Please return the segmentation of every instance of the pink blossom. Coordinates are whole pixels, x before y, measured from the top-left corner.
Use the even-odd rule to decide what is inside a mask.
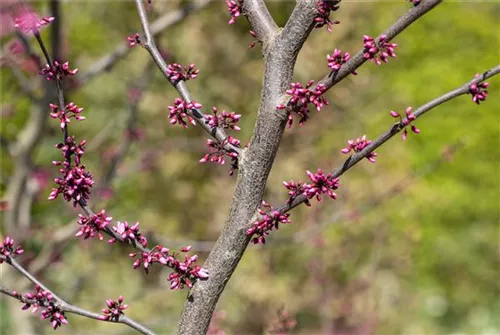
[[[486,82],[481,82],[479,83],[474,83],[469,86],[469,89],[468,94],[472,94],[472,101],[477,104],[479,105],[481,102],[486,100],[488,93],[487,87],[488,88],[490,83]],[[476,74],[476,78],[477,78],[481,75],[477,74]]]
[[[39,29],[43,26],[47,25],[56,19],[53,17],[44,17],[40,18],[37,13],[29,9],[23,9],[21,13],[15,18],[15,27],[26,33],[31,33],[29,32],[37,33]]]
[[[176,98],[174,102],[174,106],[168,106],[170,123],[171,125],[178,124],[187,129],[187,123],[185,119],[194,126],[196,123],[192,117],[188,115],[188,110],[197,109],[201,108],[202,105],[193,100],[192,102],[188,103],[180,98]]]
[[[291,204],[299,195],[304,194],[305,194],[305,190],[307,189],[307,184],[300,181],[296,183],[295,181],[291,180],[289,182],[285,182],[285,181],[282,182],[285,187],[289,190],[288,194],[289,198],[287,202],[287,204]],[[305,199],[305,204],[310,207],[310,204],[309,199]]]
[[[6,236],[3,241],[0,245],[0,265],[6,259],[10,257],[14,258],[19,255],[21,255],[24,251],[21,246],[17,245],[18,246],[14,246],[14,239],[8,236]]]
[[[167,75],[171,81],[176,83],[180,80],[186,81],[191,79],[195,79],[198,75],[200,71],[199,69],[195,69],[195,63],[183,67],[182,65],[175,63],[172,64],[168,64],[166,72]]]
[[[416,120],[416,116],[412,113],[411,114],[412,107],[409,107],[405,110],[406,118],[402,119],[404,118],[400,115],[400,113],[394,111],[390,111],[390,115],[395,118],[399,118],[401,127],[405,127],[402,133],[402,140],[406,140],[408,132],[407,131],[407,126],[415,120]],[[421,131],[413,124],[411,124],[410,128],[415,134],[419,134]]]
[[[299,126],[301,126],[308,120],[310,111],[307,104],[311,103],[315,106],[317,111],[320,111],[323,106],[329,104],[326,98],[322,96],[325,91],[326,93],[326,87],[320,83],[313,89],[309,88],[315,83],[312,79],[304,88],[300,83],[290,83],[291,88],[285,91],[291,98],[287,106],[281,104],[276,107],[279,111],[285,109],[290,113],[288,117],[288,128],[293,124],[293,113],[300,117],[299,122]]]
[[[132,47],[136,45],[141,45],[140,35],[137,33],[134,34],[129,36],[127,36],[127,40],[130,47]]]
[[[240,141],[232,136],[229,136],[221,142],[215,140],[209,139],[206,140],[207,145],[212,151],[206,154],[205,154],[203,158],[199,161],[200,163],[211,162],[222,165],[226,164],[225,157],[227,156],[231,159],[229,175],[233,175],[234,171],[238,168],[238,156],[237,152],[231,150],[225,147],[229,144],[235,147],[240,147]]]
[[[116,226],[112,227],[113,231],[117,233],[123,241],[128,241],[131,243],[135,243],[136,241],[144,247],[148,246],[147,245],[147,241],[146,237],[139,232],[139,222],[136,222],[134,225],[130,226],[126,220],[125,222],[117,222]],[[108,240],[108,243],[114,243],[117,241],[116,238],[111,238],[113,239]]]
[[[225,129],[230,129],[239,131],[240,127],[237,124],[241,117],[241,115],[234,112],[229,113],[224,110],[219,115],[216,107],[213,107],[213,115],[206,114],[206,122],[211,128],[218,127]]]
[[[321,195],[325,194],[333,199],[337,199],[337,195],[334,191],[339,188],[339,178],[333,177],[331,173],[325,175],[322,170],[318,168],[315,174],[309,171],[305,171],[312,182],[313,183],[305,185],[305,195],[310,199],[314,197],[319,201],[321,201]]]
[[[331,11],[338,11],[339,7],[338,3],[341,1],[329,0],[321,0],[317,2],[316,7],[317,11],[317,15],[314,20],[316,24],[315,25],[315,29],[320,28],[326,25],[328,30],[326,31],[331,32],[332,28],[332,25],[341,23],[337,20],[333,21],[329,18]]]
[[[264,207],[264,210],[260,208],[258,210],[259,214],[263,217],[261,219],[253,223],[252,227],[249,228],[246,233],[250,236],[255,235],[252,239],[253,244],[265,243],[265,237],[269,235],[269,232],[275,229],[279,229],[279,224],[282,223],[286,224],[292,222],[289,218],[289,214],[283,214],[276,210],[272,207],[266,202],[262,200],[262,207]]]
[[[381,35],[378,40],[378,42],[375,41],[373,37],[366,35],[363,36],[364,48],[364,52],[363,56],[364,58],[376,63],[376,65],[381,65],[382,62],[387,63],[388,61],[388,57],[397,57],[394,51],[397,46],[397,44],[389,42],[386,35]]]
[[[85,118],[79,114],[82,113],[84,109],[79,107],[79,106],[72,102],[66,105],[64,111],[61,111],[57,105],[53,104],[49,104],[49,108],[50,107],[52,111],[49,116],[54,119],[60,119],[60,125],[61,129],[65,128],[70,121],[71,118],[81,121],[85,120]]]
[[[237,2],[233,0],[226,0],[226,2],[227,8],[231,16],[231,20],[227,23],[231,24],[235,24],[237,18],[241,15],[242,7],[242,1],[240,0],[236,0],[239,2]]]
[[[69,67],[69,62],[59,63],[58,61],[54,61],[52,67],[48,64],[46,64],[44,68],[40,71],[40,74],[46,76],[46,80],[58,79],[62,78],[64,76],[70,76],[75,75],[78,73],[78,69],[73,69],[72,71]]]
[[[107,299],[106,302],[107,308],[101,310],[103,315],[100,317],[102,320],[111,321],[118,321],[120,316],[124,314],[123,311],[128,308],[128,304],[123,304],[124,298],[120,295],[117,301],[115,301],[111,299]]]
[[[340,151],[344,154],[347,154],[352,151],[356,153],[357,153],[361,151],[366,147],[372,143],[372,141],[370,140],[366,140],[366,135],[363,135],[362,138],[358,138],[355,140],[348,140],[348,146]],[[366,157],[371,163],[375,163],[376,162],[375,157],[378,155],[374,152],[370,152]]]
[[[86,216],[79,214],[78,217],[79,217],[78,221],[78,225],[82,226],[79,231],[74,235],[77,237],[83,236],[84,239],[93,238],[97,234],[99,240],[103,240],[103,236],[101,232],[105,230],[108,225],[112,220],[112,217],[106,217],[105,210],[101,210],[100,212],[88,218]]]

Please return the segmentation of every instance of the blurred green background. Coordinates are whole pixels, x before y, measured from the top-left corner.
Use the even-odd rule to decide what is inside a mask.
[[[415,123],[423,133],[409,135],[406,143],[398,136],[379,149],[376,165],[365,160],[341,178],[340,198],[293,210],[292,223],[273,233],[265,246],[250,246],[216,307],[221,314],[218,326],[227,334],[266,334],[281,307],[298,321],[292,334],[422,334],[484,335],[500,334],[499,238],[500,178],[499,161],[499,78],[491,78],[489,99],[478,107],[466,95],[438,107]],[[152,245],[159,243],[175,249],[190,243],[203,261],[222,228],[237,179],[228,176],[228,167],[197,163],[205,152],[206,134],[198,127],[183,128],[169,125],[167,106],[178,96],[156,67],[148,71],[149,54],[138,46],[111,70],[68,92],[68,99],[85,108],[86,122],[71,122],[70,131],[80,139],[88,139],[85,163],[99,184],[123,139],[130,108],[126,90],[144,80],[148,81],[138,109],[137,125],[144,134],[141,140],[133,142],[109,189],[96,193],[90,202],[95,210],[103,208],[118,221],[140,222]],[[394,120],[388,115],[390,110],[404,111],[407,106],[417,107],[471,79],[474,75],[500,63],[499,4],[492,2],[451,2],[440,5],[396,38],[398,57],[379,67],[369,62],[326,94],[331,105],[314,114],[304,127],[287,129],[263,198],[277,207],[287,199],[281,180],[306,180],[305,170],[333,170],[347,158],[340,153],[347,140],[366,134],[371,140],[389,128]],[[208,112],[212,106],[242,114],[241,132],[234,135],[248,143],[258,108],[263,64],[259,45],[249,50],[248,22],[242,17],[231,27],[225,3],[217,0],[164,31],[157,42],[171,60],[184,64],[195,63],[201,71],[197,80],[187,82],[193,96]],[[64,298],[80,306],[98,312],[105,307],[105,299],[123,295],[130,306],[125,313],[163,335],[174,332],[187,291],[169,291],[168,271],[155,268],[148,276],[132,268],[131,249],[97,240],[80,240],[68,235],[59,246],[60,252],[37,273],[44,283]],[[76,80],[95,65],[95,61],[125,42],[125,37],[141,30],[134,3],[121,1],[97,2],[64,2],[62,6],[63,59],[81,70]],[[404,0],[384,2],[344,2],[332,18],[342,21],[329,34],[324,28],[313,31],[298,58],[294,79],[303,83],[327,74],[326,55],[336,48],[355,53],[362,47],[362,34],[377,36],[412,6]],[[57,121],[49,120],[34,157],[41,188],[33,207],[31,226],[21,232],[8,232],[2,224],[2,235],[13,234],[27,250],[19,260],[29,268],[62,229],[72,231],[78,211],[62,200],[46,201],[58,170],[49,163],[60,155],[53,145],[61,140]],[[1,136],[13,141],[29,116],[32,101],[21,92],[10,65],[1,67]],[[27,312],[17,313],[22,304],[0,297],[0,334],[19,334],[19,326],[28,324],[36,334],[52,333],[50,325]],[[61,334],[132,334],[127,327],[68,315],[69,324],[56,331]],[[16,168],[3,146],[1,153],[1,195],[5,200],[9,178]],[[295,3],[289,2],[268,2],[276,22],[283,27]],[[149,15],[152,20],[187,3],[155,1]],[[31,72],[27,59],[17,67],[39,92],[45,79]],[[0,272],[21,288],[25,284],[14,270],[3,264]],[[6,31],[2,35],[3,53],[15,35]],[[48,3],[29,3],[41,13],[49,13]],[[49,41],[50,27],[41,34]]]

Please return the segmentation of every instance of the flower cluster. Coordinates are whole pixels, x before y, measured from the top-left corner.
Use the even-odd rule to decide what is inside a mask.
[[[175,271],[169,274],[167,280],[172,283],[170,287],[172,290],[177,289],[183,289],[185,285],[190,289],[193,285],[194,280],[199,279],[208,279],[208,272],[204,269],[197,265],[193,266],[193,265],[198,259],[198,255],[191,256],[185,255],[185,261],[181,262],[177,259],[174,258],[167,266],[171,267]],[[189,251],[189,247],[188,249],[181,249],[182,252],[186,252]]]
[[[397,46],[397,44],[389,42],[386,35],[381,35],[378,40],[378,42],[375,42],[374,38],[365,34],[363,37],[364,47],[364,58],[376,63],[379,66],[382,62],[387,63],[388,61],[388,57],[397,57],[394,51]]]
[[[137,33],[136,33],[133,35],[127,36],[127,40],[130,47],[132,47],[136,45],[141,45],[140,35]]]
[[[340,70],[341,66],[350,60],[350,52],[345,52],[342,56],[342,51],[338,49],[335,49],[332,55],[328,54],[327,56],[328,66],[332,71],[336,71]],[[356,75],[357,73],[353,71],[352,74]]]
[[[332,21],[329,17],[331,11],[338,11],[339,7],[338,3],[341,1],[335,0],[322,0],[317,2],[316,7],[317,11],[317,15],[314,20],[316,24],[315,23],[315,28],[320,28],[326,25],[328,30],[326,31],[331,32],[332,28],[332,25],[341,23],[338,21]]]
[[[252,227],[247,230],[246,234],[250,236],[255,235],[252,239],[252,243],[256,244],[260,243],[265,244],[265,237],[269,235],[269,232],[275,229],[279,229],[279,224],[282,223],[286,224],[292,222],[289,218],[289,214],[283,214],[271,206],[266,202],[262,200],[262,206],[266,209],[259,208],[258,211],[260,215],[262,215],[261,219],[253,223]]]
[[[176,82],[180,80],[186,81],[191,79],[195,79],[199,73],[200,71],[199,69],[195,69],[195,65],[194,63],[183,67],[182,65],[175,63],[171,64],[168,64],[166,72],[167,75],[172,82]]]
[[[236,147],[240,147],[240,141],[232,136],[229,136],[221,142],[215,140],[209,139],[206,140],[207,145],[212,151],[204,155],[204,157],[199,161],[200,163],[211,162],[222,165],[225,164],[225,156],[229,156],[231,159],[231,167],[228,175],[233,175],[235,170],[238,168],[238,156],[237,152],[231,150],[225,147],[229,144]]]
[[[187,123],[185,119],[187,117],[188,122],[195,126],[196,124],[195,120],[192,117],[188,115],[188,110],[194,109],[198,109],[202,107],[202,105],[198,103],[194,100],[188,103],[180,98],[176,98],[173,106],[168,106],[170,123],[171,125],[178,124],[187,129]]]
[[[184,263],[178,259],[178,253],[171,253],[169,249],[159,245],[152,249],[153,250],[147,251],[131,253],[128,255],[133,258],[138,257],[133,264],[133,268],[137,269],[142,266],[142,267],[147,275],[151,266],[155,263],[159,263],[170,268],[174,271],[168,276],[167,280],[171,283],[171,289],[183,289],[185,286],[192,287],[193,283],[196,279],[204,279],[208,278],[208,274],[206,270],[194,264],[198,259],[197,255],[190,256],[185,255]],[[191,250],[191,246],[187,246],[180,249],[181,252],[186,253]],[[136,237],[139,233],[135,233]]]
[[[321,194],[327,194],[330,198],[335,199],[337,198],[337,194],[334,192],[339,186],[339,178],[334,178],[331,173],[325,175],[323,171],[319,167],[316,174],[309,171],[305,171],[312,182],[312,183],[307,185],[304,193],[308,199],[315,197],[319,201],[321,201]]]
[[[106,321],[118,321],[120,316],[120,315],[124,314],[123,311],[124,310],[128,308],[128,304],[123,304],[124,298],[120,295],[117,301],[115,301],[111,299],[107,299],[106,302],[107,308],[101,310],[103,315],[99,318]]]
[[[419,5],[421,2],[421,0],[407,0],[410,2],[415,6]]]
[[[44,290],[38,285],[35,286],[35,291],[28,293],[24,295],[25,300],[28,300],[22,308],[24,310],[34,307],[32,311],[34,313],[41,307],[45,308],[41,313],[41,319],[48,319],[51,323],[53,329],[57,329],[59,327],[64,324],[68,324],[68,322],[63,311],[58,307],[54,298],[51,292]]]
[[[289,190],[288,194],[289,198],[286,203],[289,205],[300,195],[305,193],[305,191],[309,185],[301,181],[297,182],[296,182],[292,180],[288,182],[282,181],[283,185]],[[305,203],[307,206],[311,206],[309,199],[306,198]]]
[[[400,120],[400,125],[405,128],[402,134],[402,139],[406,141],[407,134],[407,130],[406,126],[410,125],[412,132],[418,134],[421,132],[415,125],[411,124],[416,118],[416,116],[415,115],[411,113],[412,107],[408,107],[405,111],[406,117],[404,120],[400,114],[400,113],[393,111],[390,112],[390,115],[395,118],[399,118]]]
[[[78,216],[79,218],[77,222],[81,227],[79,231],[74,235],[77,237],[83,236],[84,239],[92,238],[96,235],[98,236],[99,240],[103,240],[103,236],[100,231],[104,231],[113,218],[111,217],[106,217],[105,210],[101,210],[99,213],[95,214],[88,218],[83,215],[79,214]]]
[[[0,257],[0,265],[7,258],[12,257],[16,257],[17,255],[21,255],[24,251],[21,246],[14,246],[14,239],[8,236],[6,236],[3,241],[0,245],[0,255],[5,257]]]
[[[348,146],[340,151],[342,152],[340,153],[347,154],[352,151],[356,153],[360,152],[361,151],[370,144],[373,142],[370,140],[366,140],[366,135],[364,135],[360,138],[358,138],[354,141],[355,140],[348,140]],[[375,158],[378,154],[374,152],[370,152],[366,157],[371,163],[375,163],[376,162]]]
[[[128,255],[131,257],[135,257],[140,256],[134,261],[133,266],[135,270],[141,266],[147,274],[151,265],[155,263],[159,263],[175,270],[169,275],[168,280],[171,284],[171,289],[181,289],[185,286],[191,288],[195,279],[204,279],[208,278],[208,274],[205,269],[193,264],[199,259],[197,255],[190,256],[186,255],[183,263],[177,259],[178,254],[170,252],[170,249],[158,245],[149,252],[132,253]],[[191,246],[187,246],[180,249],[181,252],[186,253],[191,250]]]
[[[216,107],[213,107],[213,115],[206,115],[206,123],[211,127],[217,127],[225,129],[230,129],[238,131],[241,129],[237,124],[241,117],[241,115],[234,112],[229,113],[224,110],[219,115]]]
[[[28,10],[24,10],[15,20],[15,27],[26,33],[34,32],[35,34],[43,26],[47,25],[56,19],[53,17],[44,17],[40,18],[34,11]]]
[[[64,76],[76,75],[78,73],[78,69],[70,69],[69,64],[69,62],[59,63],[58,61],[54,61],[52,66],[48,64],[46,64],[44,68],[40,71],[40,75],[45,75],[47,80],[58,79],[62,78]]]
[[[313,183],[309,184],[301,182],[296,182],[292,180],[288,182],[283,182],[283,185],[290,191],[288,192],[289,198],[287,203],[291,204],[295,198],[302,194],[308,199],[305,202],[307,206],[311,206],[308,200],[314,197],[319,201],[321,201],[321,194],[325,194],[333,199],[337,199],[337,195],[334,191],[339,188],[339,178],[335,178],[331,173],[326,175],[324,173],[319,167],[316,174],[309,171],[305,172]]]
[[[237,1],[231,0],[226,0],[226,4],[231,17],[230,21],[227,23],[231,24],[235,24],[237,18],[241,15],[242,7],[242,1],[240,0],[235,0]]]
[[[481,101],[485,101],[487,97],[488,93],[487,88],[489,87],[489,83],[487,82],[483,82],[479,83],[474,83],[469,86],[469,90],[468,94],[472,94],[472,101],[479,105]],[[477,78],[480,75],[476,75]]]
[[[85,120],[85,117],[79,114],[83,112],[84,108],[81,108],[73,102],[71,102],[65,106],[64,110],[60,110],[59,106],[51,103],[49,106],[52,111],[49,116],[54,119],[60,119],[60,125],[61,129],[65,128],[70,121],[72,117],[79,121]]]
[[[276,108],[280,110],[285,109],[290,113],[288,117],[288,128],[293,124],[293,116],[291,112],[296,113],[299,117],[299,126],[301,126],[308,120],[310,111],[308,107],[308,103],[313,103],[316,107],[318,112],[324,105],[328,105],[328,102],[326,98],[322,96],[326,89],[325,85],[319,84],[312,90],[309,88],[315,83],[311,79],[304,88],[301,83],[291,83],[291,88],[285,91],[287,94],[291,96],[291,98],[286,107],[284,104],[279,104]]]
[[[62,156],[64,157],[64,161],[53,161],[52,163],[56,166],[60,166],[61,177],[55,178],[54,181],[59,185],[57,188],[53,188],[48,199],[53,200],[58,197],[58,195],[62,193],[65,200],[74,202],[73,204],[76,208],[77,202],[88,200],[90,197],[90,189],[94,183],[92,175],[86,170],[84,165],[81,165],[81,158],[85,151],[84,146],[87,141],[81,141],[77,146],[74,136],[70,136],[65,139],[66,144],[60,143],[55,146],[61,150]],[[72,164],[72,160],[74,160],[74,165]]]
[[[117,222],[116,226],[112,227],[113,231],[118,234],[123,241],[127,241],[131,243],[135,243],[135,240],[144,247],[148,246],[147,245],[147,241],[146,237],[139,232],[139,222],[137,222],[131,227],[127,221],[123,222]],[[108,243],[114,243],[118,240],[115,238],[113,238],[108,241]]]

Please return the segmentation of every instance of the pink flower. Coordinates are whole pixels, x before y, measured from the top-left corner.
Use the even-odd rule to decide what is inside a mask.
[[[168,64],[167,68],[166,73],[170,80],[175,83],[181,80],[186,81],[191,79],[195,79],[198,75],[200,71],[199,69],[195,69],[195,64],[191,64],[188,66],[183,66],[174,62],[173,64]]]
[[[233,0],[226,0],[226,4],[229,12],[231,16],[231,18],[229,22],[229,24],[234,24],[236,20],[241,14],[242,7],[242,1],[240,0],[236,0],[239,2],[237,2]]]
[[[320,28],[326,25],[327,27],[327,31],[331,33],[332,25],[336,24],[340,24],[340,21],[336,20],[337,21],[332,21],[329,17],[331,11],[338,11],[339,7],[338,3],[341,1],[329,0],[321,0],[317,2],[316,7],[317,11],[317,15],[314,20],[316,23],[314,28]]]
[[[319,167],[316,174],[309,171],[305,171],[312,182],[313,183],[305,185],[305,195],[310,199],[314,197],[319,201],[321,201],[321,195],[325,194],[333,199],[337,199],[337,195],[334,191],[339,188],[339,178],[334,178],[331,173],[326,175],[323,172]]]
[[[14,246],[14,239],[8,236],[6,236],[3,241],[0,245],[0,255],[4,257],[0,257],[0,265],[6,259],[10,257],[14,258],[19,255],[21,255],[24,251],[21,246]]]
[[[352,151],[356,152],[357,153],[361,151],[366,147],[371,144],[372,140],[366,140],[366,135],[362,135],[364,136],[362,138],[358,138],[354,141],[355,140],[348,140],[348,146],[340,151],[342,152],[340,153],[347,154]],[[371,163],[375,163],[376,162],[375,157],[378,155],[374,152],[370,152],[366,157]]]
[[[364,47],[364,58],[376,63],[376,65],[380,65],[382,62],[387,63],[388,61],[388,57],[397,57],[394,51],[398,44],[388,42],[387,35],[381,35],[378,40],[378,42],[375,42],[374,38],[365,34],[363,37]]]
[[[85,168],[85,166],[74,166],[70,168],[68,162],[63,162],[60,170],[62,173],[62,177],[55,178],[54,181],[59,185],[58,188],[53,188],[49,196],[48,200],[54,200],[59,194],[63,194],[64,199],[67,201],[73,201],[73,206],[76,207],[79,202],[88,200],[90,197],[90,189],[94,183],[92,175]]]
[[[29,32],[37,33],[39,29],[43,26],[47,25],[56,19],[53,17],[46,17],[40,18],[37,13],[29,9],[23,9],[21,13],[15,18],[15,27],[26,33],[31,33]]]
[[[421,0],[406,0],[412,3],[415,7],[421,3]]]
[[[57,61],[54,61],[53,66],[46,64],[44,68],[40,71],[40,74],[46,76],[46,80],[50,80],[58,78],[59,79],[63,77],[64,76],[76,75],[78,73],[78,69],[73,69],[72,71],[69,67],[69,62],[65,62],[61,64]]]
[[[224,109],[220,115],[218,115],[218,111],[216,107],[213,107],[213,115],[206,114],[206,122],[211,128],[218,127],[225,129],[231,129],[239,131],[240,127],[237,124],[242,115],[234,113],[236,112],[228,113]]]
[[[489,83],[487,82],[483,82],[479,83],[474,83],[469,86],[469,90],[468,94],[472,94],[472,101],[477,104],[479,105],[481,102],[486,100],[488,93],[487,88],[489,87]],[[476,78],[477,78],[481,75],[477,74],[476,74]]]
[[[53,329],[56,329],[62,325],[68,324],[68,322],[63,311],[61,311],[56,302],[51,292],[44,290],[38,285],[35,286],[35,291],[24,294],[24,298],[28,301],[23,305],[22,310],[27,310],[33,306],[32,312],[35,313],[40,308],[45,308],[41,313],[41,319],[48,319],[51,323]]]
[[[276,107],[279,110],[285,109],[290,113],[288,117],[288,128],[293,124],[293,117],[292,112],[299,116],[299,126],[301,126],[308,120],[310,111],[308,107],[309,102],[315,105],[317,111],[320,111],[323,106],[329,104],[326,98],[322,96],[326,89],[323,84],[319,84],[312,90],[309,88],[315,83],[312,79],[304,88],[300,83],[290,83],[291,88],[285,91],[287,94],[291,96],[291,98],[287,106],[281,104]]]
[[[238,168],[238,156],[237,152],[228,149],[225,147],[229,144],[235,147],[240,147],[240,141],[232,136],[228,136],[226,139],[221,142],[216,141],[211,139],[207,139],[206,144],[212,151],[206,154],[205,154],[203,158],[199,161],[200,163],[211,162],[222,165],[226,164],[225,163],[225,156],[228,156],[231,160],[231,167],[228,175],[233,175],[234,171]]]
[[[130,47],[132,47],[136,45],[141,45],[140,35],[137,33],[134,34],[129,36],[127,36],[127,40]]]
[[[61,129],[65,128],[70,121],[72,117],[79,121],[87,119],[79,114],[83,112],[84,108],[81,108],[73,102],[71,102],[66,105],[64,111],[60,111],[59,106],[53,104],[49,104],[49,107],[53,110],[50,114],[51,118],[60,120],[60,125]]]
[[[406,141],[407,133],[407,126],[415,120],[416,120],[416,116],[412,113],[411,114],[412,107],[409,107],[405,110],[406,118],[403,119],[401,115],[397,112],[393,111],[390,111],[390,115],[395,118],[399,118],[400,120],[400,126],[405,128],[404,129],[402,135],[402,139]],[[419,134],[421,131],[415,125],[411,124],[410,128],[415,134]]]
[[[202,105],[193,100],[192,102],[186,103],[182,98],[176,98],[174,102],[174,106],[168,106],[170,123],[171,125],[178,124],[187,129],[187,123],[185,119],[187,117],[188,122],[195,126],[196,124],[195,120],[190,116],[188,114],[188,110],[197,109],[201,108]]]
[[[264,210],[259,207],[258,211],[260,215],[262,215],[261,219],[253,223],[252,227],[247,230],[246,234],[250,236],[255,235],[252,239],[252,243],[256,244],[260,243],[265,244],[265,237],[269,235],[269,232],[275,229],[279,229],[279,224],[282,223],[286,224],[292,222],[289,218],[289,214],[283,214],[276,210],[272,207],[266,202],[262,200],[262,207],[266,208]]]
[[[116,226],[111,227],[120,237],[124,241],[128,241],[131,243],[135,243],[136,241],[144,247],[148,246],[147,245],[147,241],[146,237],[139,232],[139,222],[137,222],[131,227],[127,221],[123,222],[117,222]],[[108,243],[115,243],[117,239],[113,238],[109,240],[108,239]]]
[[[304,194],[307,187],[307,184],[303,183],[302,181],[296,182],[292,180],[288,181],[290,182],[286,182],[284,181],[282,182],[285,187],[289,190],[288,194],[289,198],[287,202],[287,204],[291,204],[299,195]],[[305,199],[305,204],[310,207],[310,204],[309,199]]]
[[[336,71],[340,70],[341,66],[350,60],[350,54],[347,52],[342,55],[342,51],[338,49],[335,49],[331,56],[330,54],[327,55],[328,67],[332,69],[332,71]]]
[[[106,302],[107,308],[101,310],[103,315],[100,317],[102,320],[111,321],[118,321],[120,316],[124,314],[123,311],[128,308],[128,304],[123,304],[124,298],[120,295],[117,301],[115,301],[111,299],[107,299]]]
[[[105,210],[101,210],[100,212],[88,218],[80,214],[78,215],[79,219],[77,223],[82,226],[79,231],[74,235],[77,237],[81,237],[82,235],[84,239],[93,238],[97,234],[99,240],[103,240],[103,236],[100,231],[104,231],[108,225],[112,221],[112,217],[107,217],[105,214]]]
[[[141,266],[147,274],[152,264],[159,263],[165,266],[172,268],[173,272],[169,275],[168,279],[171,283],[171,289],[181,289],[185,286],[192,287],[193,282],[198,279],[204,279],[208,278],[208,272],[204,269],[193,264],[199,259],[197,255],[190,256],[186,255],[183,263],[177,259],[178,254],[170,252],[170,249],[158,245],[149,252],[133,253],[129,254],[130,257],[135,257],[140,256],[134,262],[133,266],[135,270]],[[186,253],[192,249],[189,245],[180,249],[181,252]]]

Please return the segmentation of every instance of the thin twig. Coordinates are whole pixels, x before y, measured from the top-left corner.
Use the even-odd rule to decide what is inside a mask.
[[[184,81],[181,80],[176,82],[171,81],[167,74],[167,65],[156,46],[153,33],[148,20],[146,11],[142,0],[136,0],[136,5],[146,40],[142,42],[143,47],[148,51],[156,64],[160,69],[163,74],[168,80],[173,87],[177,90],[182,99],[188,103],[192,101],[191,96]],[[208,123],[204,113],[199,109],[193,109],[188,111],[188,114],[209,134],[220,143],[226,143],[225,148],[232,152],[236,152],[240,157],[242,149],[227,142],[228,136],[222,128],[216,126],[212,128]]]
[[[79,81],[80,86],[85,84],[92,79],[110,70],[115,64],[129,53],[132,49],[127,44],[125,38],[124,41],[115,47],[114,51],[104,56],[89,66],[88,70],[80,76]],[[151,32],[153,36],[155,36],[164,30],[178,23],[188,16],[189,14],[206,6],[213,0],[200,0],[188,4],[182,8],[176,10],[166,14],[159,18],[151,24]]]
[[[469,81],[457,88],[432,100],[416,109],[413,113],[416,119],[436,107],[452,99],[468,93],[471,85],[475,83],[479,83],[487,79],[500,73],[500,64],[484,72],[480,76]],[[408,119],[404,119],[403,121],[392,125],[391,128],[377,138],[369,145],[359,152],[351,156],[339,167],[332,172],[333,177],[339,177],[376,149],[386,142],[406,127],[402,124]],[[281,213],[285,213],[307,200],[307,198],[303,193],[297,197],[289,204],[283,206],[278,209]]]
[[[0,256],[2,260],[8,263],[20,273],[34,284],[39,286],[43,290],[51,293],[56,303],[56,305],[61,311],[75,314],[96,320],[114,323],[122,323],[144,334],[150,335],[154,335],[154,332],[137,322],[124,315],[120,315],[117,319],[103,320],[103,315],[91,312],[71,304],[65,301],[48,288],[40,281],[20,265],[16,260],[11,257]],[[0,293],[8,295],[25,303],[30,303],[37,302],[32,299],[28,299],[18,294],[14,291],[0,287]]]

